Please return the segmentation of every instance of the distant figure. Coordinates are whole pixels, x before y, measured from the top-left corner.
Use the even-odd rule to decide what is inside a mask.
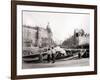
[[[40,62],[43,62],[43,58],[42,51],[41,47],[39,47],[39,54],[40,52],[39,58]]]
[[[56,51],[52,46],[52,50],[51,48],[52,52],[52,63],[56,63],[55,62],[56,53],[55,55]]]
[[[51,52],[50,47],[47,52],[47,59],[49,63],[51,59]]]
[[[78,58],[81,58],[81,53],[79,51],[78,56]]]

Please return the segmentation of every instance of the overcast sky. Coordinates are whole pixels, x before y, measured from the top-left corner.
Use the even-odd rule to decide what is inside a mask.
[[[61,41],[61,42],[66,39],[70,37],[72,34],[73,36],[74,30],[75,29],[82,29],[87,33],[91,32],[89,31],[90,29],[90,22],[89,18],[90,20],[90,16],[89,14],[85,14],[69,13],[61,13],[57,12],[59,13],[49,12],[43,12],[29,11],[31,12],[27,11],[23,11],[23,25],[27,25],[35,27],[36,25],[41,27],[46,28],[46,27],[49,21],[50,24],[51,25],[49,25],[53,33],[53,37],[54,41],[59,41],[57,42]]]

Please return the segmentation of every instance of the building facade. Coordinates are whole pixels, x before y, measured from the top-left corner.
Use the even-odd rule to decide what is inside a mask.
[[[54,42],[52,38],[53,35],[51,30],[49,26],[49,23],[46,28],[43,28],[38,26],[32,27],[23,25],[23,31],[22,32],[23,34],[22,37],[23,35],[22,40],[23,44],[23,48],[30,47],[43,47],[41,48],[50,46],[54,45]]]
[[[75,29],[74,32],[74,34],[69,38],[65,40],[62,44],[62,46],[64,46],[66,48],[76,48],[78,47],[83,48],[80,46],[88,46],[89,49],[90,37],[91,36],[83,31],[85,30],[81,29],[79,30]]]

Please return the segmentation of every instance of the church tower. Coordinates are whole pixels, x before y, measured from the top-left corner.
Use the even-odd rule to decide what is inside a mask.
[[[50,26],[50,24],[49,21],[46,28],[48,36],[48,41],[50,47],[52,44],[52,32]]]

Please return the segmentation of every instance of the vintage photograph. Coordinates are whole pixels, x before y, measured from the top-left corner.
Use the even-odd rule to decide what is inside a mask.
[[[87,5],[75,4],[55,3],[43,2],[23,1],[12,1],[11,4],[11,79],[15,80],[16,79],[23,79],[36,78],[57,77],[66,76],[85,75],[97,74],[97,6],[95,5]]]
[[[23,10],[22,13],[22,69],[28,69],[41,68],[45,68],[64,67],[73,67],[89,66],[90,64],[90,42],[90,15],[89,13],[85,13],[79,12],[81,13],[76,12],[72,12],[68,11],[67,12],[47,11]]]

